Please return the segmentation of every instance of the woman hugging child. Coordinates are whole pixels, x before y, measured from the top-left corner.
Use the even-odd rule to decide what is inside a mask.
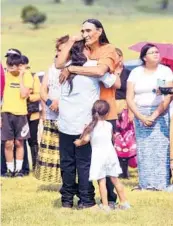
[[[107,193],[106,184],[106,177],[110,177],[111,180],[117,192],[120,202],[118,209],[129,209],[130,205],[127,201],[126,196],[125,198],[124,188],[118,177],[122,172],[117,155],[113,146],[112,141],[113,129],[111,123],[107,122],[105,119],[109,111],[109,105],[106,101],[102,100],[97,100],[94,104],[92,110],[92,120],[90,124],[85,128],[80,138],[74,142],[76,146],[80,146],[84,145],[90,141],[92,148],[92,157],[91,162],[89,179],[90,181],[97,180],[98,182],[100,194],[102,202],[100,208],[106,211],[110,211],[110,207],[108,205]]]

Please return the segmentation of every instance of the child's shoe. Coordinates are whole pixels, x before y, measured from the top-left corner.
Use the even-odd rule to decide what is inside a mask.
[[[14,172],[12,172],[9,170],[7,170],[7,172],[0,176],[5,177],[9,178],[14,177]]]
[[[20,177],[18,178],[23,177],[24,177],[24,175],[21,169],[20,171],[16,171],[14,175],[14,177]]]
[[[121,210],[126,210],[131,208],[130,204],[127,202],[119,204],[117,208]]]
[[[105,206],[102,204],[100,204],[99,207],[102,211],[103,210],[108,213],[112,210],[111,209],[109,206]]]

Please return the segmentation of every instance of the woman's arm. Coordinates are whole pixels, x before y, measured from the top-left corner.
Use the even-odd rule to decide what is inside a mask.
[[[59,81],[61,82],[59,83],[64,83],[68,78],[70,74],[77,74],[90,77],[101,77],[107,72],[109,72],[109,67],[106,65],[90,66],[91,67],[85,66],[71,66],[73,65],[69,66],[63,69],[61,72]]]
[[[48,97],[48,73],[46,73],[43,78],[43,80],[41,86],[41,90],[40,95],[41,93],[41,98],[45,103],[47,101]]]
[[[162,114],[168,107],[171,101],[171,95],[167,95],[163,97],[165,98],[164,99],[153,113],[152,112],[151,118],[154,120]],[[171,82],[169,82],[164,86],[169,87],[173,86],[173,83]]]
[[[116,80],[113,86],[115,89],[120,89],[121,85],[121,81],[119,76],[115,74],[116,76]]]
[[[147,117],[146,117],[139,112],[134,101],[134,96],[135,98],[134,91],[134,85],[133,83],[129,81],[128,83],[127,81],[127,90],[126,99],[128,106],[130,109],[138,119],[145,123]]]
[[[65,44],[64,48],[62,48],[61,52],[56,59],[55,64],[55,65],[57,69],[61,69],[65,67],[65,65],[68,60],[69,54],[71,49],[75,42],[76,41],[72,38],[69,38],[69,39]]]

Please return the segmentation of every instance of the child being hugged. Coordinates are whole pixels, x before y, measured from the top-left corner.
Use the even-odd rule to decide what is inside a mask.
[[[111,180],[116,190],[119,197],[120,203],[118,207],[121,209],[126,209],[130,208],[130,206],[126,199],[123,186],[118,177],[122,172],[117,155],[114,148],[112,143],[112,139],[113,129],[111,123],[104,120],[109,112],[109,105],[106,101],[102,100],[97,100],[94,104],[92,110],[92,120],[90,124],[85,128],[83,133],[82,133],[81,137],[74,142],[76,146],[84,145],[90,141],[92,148],[92,155],[89,180],[97,180],[98,182],[100,194],[102,202],[100,208],[106,211],[110,211],[110,207],[108,205],[107,193],[106,184],[106,177],[110,177]]]

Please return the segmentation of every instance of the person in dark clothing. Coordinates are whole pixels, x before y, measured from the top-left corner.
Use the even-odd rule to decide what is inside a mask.
[[[123,64],[123,55],[122,51],[118,48],[116,48],[116,51],[119,57],[119,63],[117,68],[116,69],[116,76],[117,74],[120,78],[121,83],[121,87],[118,89],[117,89],[115,97],[116,101],[117,111],[118,115],[120,116],[123,110],[123,109],[127,109],[126,97],[127,81],[128,78],[130,73],[130,70],[126,69]],[[123,178],[128,178],[128,158],[120,158],[119,156],[120,165],[122,169],[123,173],[119,176]],[[131,122],[133,119],[132,113],[129,112],[129,117]]]

